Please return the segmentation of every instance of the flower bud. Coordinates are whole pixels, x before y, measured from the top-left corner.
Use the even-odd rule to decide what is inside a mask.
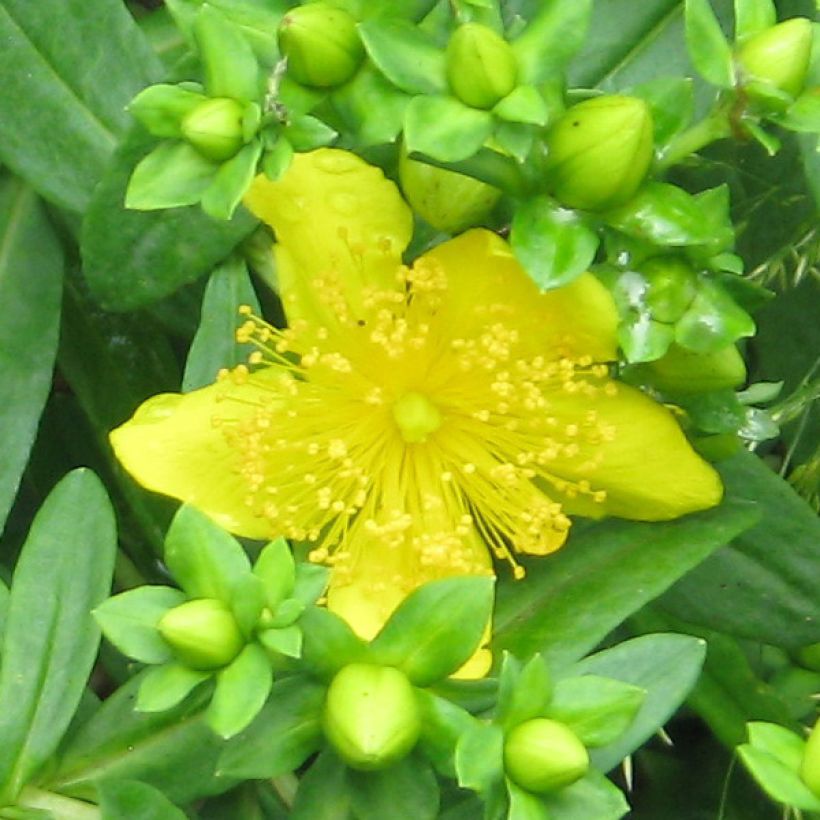
[[[182,120],[181,131],[185,139],[206,158],[219,162],[229,159],[235,155],[243,145],[243,121],[244,109],[242,105],[233,99],[225,98],[213,98],[201,103]]]
[[[587,210],[603,210],[625,203],[634,195],[646,176],[653,156],[653,127],[651,114],[647,104],[638,98],[616,95],[606,95],[583,101],[567,110],[555,123],[547,134],[548,153],[546,162],[547,190],[564,205]]]
[[[812,43],[812,24],[807,18],[796,17],[759,32],[743,42],[737,55],[737,62],[748,79],[769,84],[795,98],[803,89],[810,62]]]
[[[536,718],[516,726],[507,736],[504,746],[504,764],[507,775],[520,787],[534,793],[547,793],[566,787],[585,775],[589,767],[589,758],[587,750],[575,734],[564,724],[545,718]]]
[[[489,27],[476,23],[467,23],[459,27],[452,36],[446,50],[446,72],[448,81],[453,94],[466,104],[475,108],[490,109],[515,88],[517,79],[517,61],[511,46],[499,35]]]
[[[804,783],[815,796],[820,797],[820,719],[814,726],[806,742],[800,771],[800,775]]]
[[[654,320],[667,323],[675,323],[685,313],[696,293],[696,275],[692,268],[684,261],[675,257],[656,257],[645,262],[639,267],[648,284],[646,303]]]
[[[352,769],[373,770],[384,768],[407,754],[417,742],[421,728],[421,719],[415,693],[407,677],[395,668],[356,663],[346,666],[335,676],[328,690],[324,715],[324,729],[326,737]]]
[[[436,229],[452,234],[460,232],[485,220],[502,194],[498,189],[471,177],[409,158],[404,150],[400,154],[399,175],[402,189],[406,198],[415,211]]]
[[[364,56],[364,50],[356,28],[356,20],[347,12],[323,2],[314,2],[292,8],[282,19],[278,33],[280,49],[288,61],[287,68],[290,75],[298,82],[308,86],[325,88],[343,84],[353,76]]]
[[[663,392],[678,394],[690,394],[737,387],[746,380],[746,368],[742,356],[733,344],[711,353],[697,353],[673,344],[660,359],[640,365],[640,372],[647,382]]]
[[[217,669],[227,665],[235,658],[244,646],[244,640],[234,616],[223,602],[213,599],[195,599],[168,610],[158,623],[158,631],[172,648],[181,663],[193,669],[205,671]]]

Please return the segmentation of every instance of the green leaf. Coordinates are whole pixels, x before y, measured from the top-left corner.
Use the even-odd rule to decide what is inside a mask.
[[[493,123],[492,115],[488,112],[470,108],[452,97],[442,96],[419,96],[412,99],[406,108],[404,137],[408,152],[419,152],[442,162],[455,162],[466,159],[478,151],[491,134]]]
[[[285,538],[279,538],[264,547],[253,566],[253,573],[261,579],[265,586],[266,602],[267,607],[273,612],[285,598],[290,597],[293,593],[296,575],[296,566],[289,546]]]
[[[752,640],[792,649],[820,641],[820,620],[815,579],[820,576],[820,557],[816,548],[820,540],[820,523],[812,510],[789,485],[755,455],[741,453],[718,465],[729,499],[752,501],[761,513],[761,522],[703,563],[665,595],[661,602],[664,609],[685,620]]]
[[[457,744],[455,758],[455,768],[460,786],[481,793],[488,792],[492,786],[504,778],[504,736],[502,728],[494,723],[477,722],[462,735]]]
[[[755,323],[746,311],[739,307],[719,284],[703,279],[690,306],[675,327],[675,341],[683,347],[698,353],[708,353],[717,351],[736,341],[740,338],[754,335]]]
[[[258,63],[251,47],[234,24],[211,4],[203,4],[193,21],[193,32],[204,70],[206,91],[209,97],[224,97],[246,102],[256,101],[260,95]]]
[[[734,0],[735,28],[735,41],[741,41],[763,30],[774,26],[777,22],[777,12],[773,0]]]
[[[105,820],[185,820],[187,815],[173,804],[162,792],[147,784],[131,780],[107,780],[100,783],[98,789],[100,809]]]
[[[509,808],[506,820],[550,820],[551,816],[542,801],[539,797],[517,786],[511,780],[507,779],[506,784],[509,797]]]
[[[403,671],[414,685],[424,687],[453,673],[470,658],[479,645],[492,611],[493,591],[493,578],[462,576],[430,582],[414,590],[399,606],[370,645],[374,658],[381,664],[395,667]]]
[[[680,634],[648,634],[622,643],[587,657],[570,669],[571,675],[586,674],[600,675],[640,687],[646,694],[638,714],[625,732],[608,745],[591,751],[593,766],[606,773],[644,743],[675,713],[698,679],[706,651],[705,642],[698,638]]]
[[[610,781],[597,771],[591,770],[584,778],[555,793],[545,796],[544,803],[550,816],[564,820],[617,820],[629,812],[630,807],[621,791]]]
[[[368,55],[377,68],[398,88],[410,94],[435,94],[446,93],[448,88],[445,73],[445,52],[424,32],[410,22],[398,19],[372,19],[359,24],[358,29]]]
[[[369,656],[368,648],[362,640],[356,636],[345,621],[333,613],[318,607],[309,607],[302,616],[299,623],[303,633],[302,659],[307,669],[316,676],[327,682],[343,667],[354,662],[366,662]]]
[[[126,193],[125,206],[130,209],[149,210],[178,207],[197,203],[216,175],[219,166],[204,157],[191,146],[183,142],[163,142],[143,159],[135,168]]]
[[[292,117],[285,125],[282,132],[288,141],[296,151],[304,152],[328,145],[338,136],[338,132],[316,117],[304,115]]]
[[[660,77],[634,87],[630,93],[648,102],[651,110],[654,129],[654,140],[656,151],[660,151],[673,137],[687,126],[691,120],[694,109],[694,92],[691,78],[680,76],[673,77]]]
[[[747,724],[747,728],[750,745],[777,758],[790,768],[797,771],[801,765],[806,746],[806,740],[788,729],[776,724],[758,721]]]
[[[59,335],[61,293],[64,260],[61,248],[42,206],[30,188],[17,179],[2,173],[0,177],[0,302],[3,306],[3,320],[0,326],[0,381],[3,385],[3,400],[0,404],[0,429],[4,434],[3,455],[0,461],[0,532],[13,502],[37,432],[40,416],[52,385],[52,374]]]
[[[708,0],[685,0],[686,43],[692,62],[699,73],[710,83],[722,88],[730,88],[734,82],[734,75],[731,49]]]
[[[157,631],[157,623],[170,608],[181,604],[187,599],[183,592],[173,588],[164,586],[141,586],[116,595],[102,602],[92,613],[100,626],[106,638],[127,656],[143,663],[152,664],[164,663],[172,657],[171,649]]]
[[[500,682],[498,701],[496,711],[496,719],[506,732],[531,718],[544,716],[553,695],[553,684],[546,664],[540,655],[536,655],[513,676],[508,670],[512,667],[512,656],[506,654]]]
[[[230,220],[241,200],[253,181],[262,152],[263,147],[261,139],[257,139],[245,146],[233,157],[221,165],[202,196],[201,205],[204,212],[215,219]]]
[[[667,352],[675,337],[675,331],[672,326],[653,320],[650,313],[646,311],[630,312],[618,327],[618,338],[619,344],[628,362],[632,363],[654,361],[660,358]]]
[[[270,692],[273,680],[271,666],[266,653],[261,647],[255,644],[248,644],[231,664],[216,674],[216,686],[210,706],[205,714],[209,725],[217,734],[226,739],[232,737],[244,729],[258,715]]]
[[[58,3],[32,3],[27,0],[1,0],[0,5],[0,74],[4,79],[0,99],[0,160],[21,175],[43,196],[60,207],[83,212],[113,150],[118,136],[129,120],[124,107],[139,90],[157,77],[162,68],[125,6],[115,0],[68,0]]]
[[[230,253],[234,246],[255,227],[256,221],[242,210],[231,223],[216,222],[202,213],[199,207],[165,212],[139,212],[123,209],[124,194],[131,172],[150,142],[140,128],[132,132],[118,149],[107,172],[95,192],[84,221],[81,242],[83,271],[93,296],[108,310],[130,310],[156,301],[211,270]]]
[[[290,820],[347,820],[350,816],[350,803],[351,799],[348,781],[348,770],[342,761],[329,749],[325,749],[318,757],[305,775],[300,781]]]
[[[204,95],[177,85],[157,84],[144,89],[132,100],[128,107],[129,113],[147,129],[153,136],[174,139],[182,139],[180,124],[184,117],[208,98]]]
[[[302,643],[302,633],[300,628],[295,625],[268,629],[258,632],[258,640],[267,650],[298,659],[301,655]]]
[[[434,820],[438,817],[439,799],[439,788],[430,764],[418,755],[411,754],[387,768],[371,772],[350,771],[348,775],[352,808],[358,820],[383,820],[390,817],[418,820]],[[400,797],[400,808],[397,807],[397,797]]]
[[[651,524],[613,520],[590,525],[572,534],[567,548],[546,559],[528,562],[526,584],[503,578],[498,588],[495,621],[495,648],[508,650],[524,656],[541,650],[552,670],[577,659],[594,646],[627,616],[658,595],[694,567],[719,546],[727,543],[757,520],[758,514],[754,505],[732,500],[717,508],[669,522]]]
[[[224,367],[231,368],[247,360],[252,348],[235,342],[235,331],[239,323],[239,306],[248,304],[255,314],[259,315],[261,311],[250,277],[247,265],[239,256],[234,255],[214,269],[209,279],[202,302],[200,323],[189,350],[182,382],[183,393],[214,383],[220,369]]]
[[[35,518],[15,568],[3,641],[0,679],[0,802],[12,803],[20,789],[55,750],[78,705],[95,658],[99,642],[99,631],[89,612],[106,597],[110,588],[116,545],[114,514],[102,485],[92,472],[79,468],[63,478],[46,499]]]
[[[216,759],[224,744],[207,726],[201,712],[204,701],[210,696],[210,687],[202,687],[177,707],[162,712],[144,713],[134,711],[134,701],[144,675],[137,675],[105,700],[96,713],[73,734],[63,751],[56,770],[48,774],[46,788],[95,801],[97,782],[102,779],[132,779],[148,783],[161,791],[174,803],[185,804],[202,796],[224,790],[231,783],[215,776]]]
[[[263,153],[261,163],[261,169],[268,178],[274,181],[278,180],[290,166],[294,152],[293,148],[289,142],[285,139],[280,137],[270,149]]]
[[[609,678],[593,675],[585,675],[578,677],[567,677],[556,682],[554,695],[546,712],[547,716],[569,726],[587,748],[595,748],[611,743],[627,729],[633,721],[647,694],[644,689]]]
[[[592,6],[591,0],[579,0],[569,3],[558,0],[545,0],[536,6],[537,12],[530,20],[527,26],[512,44],[519,66],[519,80],[529,84],[538,84],[563,71],[567,63],[583,44],[589,22]]]
[[[238,541],[213,522],[205,515],[189,505],[183,505],[176,514],[166,535],[165,548],[165,561],[173,577],[191,598],[216,598],[230,605],[233,587],[244,576],[251,573],[250,562]]]
[[[294,588],[292,593],[294,598],[306,606],[313,604],[326,590],[329,578],[329,569],[321,565],[301,562],[297,564]]]
[[[743,744],[737,748],[738,755],[750,773],[765,792],[776,802],[807,811],[820,811],[820,801],[801,780],[798,772],[790,768],[773,755],[747,744]]]
[[[155,712],[168,710],[176,706],[188,696],[192,690],[202,682],[211,677],[211,673],[194,670],[177,663],[169,663],[148,670],[142,680],[137,699],[135,709],[141,712]]]
[[[422,732],[419,742],[419,748],[424,756],[431,762],[439,773],[451,779],[456,779],[454,759],[457,744],[464,733],[475,725],[475,719],[466,710],[446,699],[433,694],[428,690],[416,690],[416,697],[420,710],[422,726]]]
[[[321,716],[325,695],[325,688],[300,675],[279,680],[273,685],[269,699],[246,729],[230,739],[219,759],[219,775],[246,779],[277,777],[296,768],[321,745]]]
[[[519,85],[514,90],[495,105],[492,112],[499,118],[515,123],[524,123],[544,126],[549,118],[549,112],[547,104],[535,86]]]
[[[776,122],[782,127],[793,131],[813,134],[820,133],[820,97],[812,89],[799,97],[787,110],[784,114],[776,118]]]
[[[592,262],[599,243],[598,236],[577,212],[562,208],[549,198],[542,196],[525,201],[517,208],[513,218],[510,242],[517,258],[534,281],[544,290],[566,285],[587,269]]]

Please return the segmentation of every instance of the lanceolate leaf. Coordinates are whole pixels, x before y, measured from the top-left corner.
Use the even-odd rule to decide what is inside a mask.
[[[99,787],[100,807],[106,820],[133,820],[137,818],[155,820],[184,820],[188,816],[164,796],[160,791],[149,785],[132,780],[102,781]]]
[[[58,241],[35,194],[28,186],[10,176],[0,174],[0,303],[4,315],[0,328],[0,382],[3,386],[3,400],[0,404],[0,432],[3,442],[3,454],[0,460],[0,531],[13,501],[36,434],[41,413],[51,386],[53,365],[58,341],[63,268],[63,255]]]
[[[115,146],[117,136],[129,120],[124,108],[134,95],[159,75],[160,63],[120,0],[62,0],[58,2],[31,2],[27,0],[4,0],[0,1],[0,76],[4,77],[0,95],[0,159],[26,179],[43,196],[61,206],[78,211],[84,210]]]
[[[686,0],[685,8],[686,26],[686,40],[691,59],[697,70],[708,82],[720,87],[731,87],[733,80],[733,68],[731,50],[712,8],[708,0]]]
[[[100,633],[89,612],[106,596],[110,588],[116,544],[115,524],[112,509],[101,483],[89,470],[77,470],[65,477],[51,493],[37,515],[20,557],[13,577],[0,672],[0,802],[11,802],[25,783],[53,753],[80,700],[97,651]]]

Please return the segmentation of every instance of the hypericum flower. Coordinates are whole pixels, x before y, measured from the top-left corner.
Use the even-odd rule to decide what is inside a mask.
[[[323,149],[298,156],[277,183],[258,177],[245,203],[275,230],[278,278],[289,325],[281,330],[248,313],[237,337],[258,347],[249,364],[224,374],[216,384],[185,395],[161,395],[149,400],[111,438],[117,456],[142,485],[194,504],[234,533],[262,539],[278,535],[313,544],[311,558],[333,566],[327,602],[364,637],[371,639],[404,596],[425,581],[459,574],[492,573],[491,554],[510,563],[517,577],[524,575],[515,554],[543,555],[561,547],[570,527],[568,513],[650,520],[668,519],[717,504],[723,491],[716,473],[691,450],[671,413],[645,395],[610,378],[607,364],[616,358],[617,312],[606,288],[588,273],[564,288],[541,294],[502,239],[488,230],[474,229],[425,253],[409,268],[400,261],[412,233],[412,216],[393,183],[358,157],[340,150]]]

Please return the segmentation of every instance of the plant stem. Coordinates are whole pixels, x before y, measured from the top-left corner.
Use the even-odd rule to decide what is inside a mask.
[[[292,808],[299,782],[297,777],[291,773],[272,778],[271,782],[278,795],[287,808]]]
[[[65,820],[101,820],[102,816],[98,806],[89,803],[52,792],[42,790],[27,785],[21,792],[17,802],[19,806],[49,811],[53,816]]]
[[[711,143],[724,138],[731,136],[732,132],[726,110],[722,107],[718,107],[702,120],[674,137],[658,157],[656,170],[664,170],[677,163]]]

